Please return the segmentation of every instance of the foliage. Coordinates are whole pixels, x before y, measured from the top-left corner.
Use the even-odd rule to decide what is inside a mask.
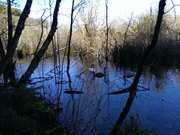
[[[144,50],[147,46],[151,40],[154,27],[155,23],[156,15],[152,13],[148,15],[142,15],[136,18],[133,18],[132,22],[128,30],[126,38],[123,36],[125,32],[128,24],[128,22],[120,22],[112,23],[109,28],[109,47],[110,53],[109,57],[112,57],[112,60],[115,65],[124,66],[136,66]],[[105,28],[98,22],[97,17],[98,19],[97,9],[89,5],[87,13],[83,9],[80,14],[75,21],[73,34],[72,41],[72,46],[71,55],[79,56],[83,52],[83,61],[89,63],[88,58],[90,57],[92,58],[91,62],[98,58],[102,61],[104,60],[105,52]],[[159,45],[156,49],[152,55],[154,58],[149,58],[150,61],[153,59],[153,63],[157,63],[161,65],[179,64],[179,54],[177,54],[179,50],[179,46],[178,46],[180,39],[179,33],[180,31],[180,18],[178,15],[175,20],[171,15],[166,15],[166,16],[162,24]],[[28,18],[27,22],[17,49],[21,54],[26,55],[34,54],[41,34],[41,29],[40,25],[41,23],[40,19]],[[55,43],[59,45],[60,52],[62,55],[65,49],[68,33],[68,26],[61,26],[58,30],[57,39]],[[7,29],[5,9],[2,5],[0,10],[4,15],[0,16],[1,24],[0,33],[6,32],[2,35],[4,43],[6,42],[7,36],[6,29]],[[48,22],[45,21],[43,26],[44,28],[44,32],[43,39],[45,39],[47,35],[48,29]],[[53,48],[51,44],[47,52],[48,57],[53,55]],[[14,16],[14,27],[17,23],[17,17]],[[14,12],[18,12],[19,10],[13,8]],[[157,51],[163,48],[163,53]],[[171,62],[176,56],[176,61]],[[168,62],[162,60],[164,59],[168,59]],[[152,62],[146,62],[151,65]],[[166,50],[170,48],[170,52]],[[158,56],[157,61],[154,61]],[[124,42],[124,37],[126,39]],[[16,15],[16,13],[13,14]]]
[[[40,19],[27,18],[26,26],[21,37],[20,42],[18,46],[18,51],[22,51],[23,56],[24,55],[28,55],[33,54],[35,50],[39,40],[41,31],[41,26],[40,28],[41,23]],[[7,13],[5,6],[1,5],[0,8],[0,26],[1,24],[0,31],[1,36],[2,40],[6,43],[3,45],[6,45],[7,39],[7,18],[6,11]],[[17,22],[19,17],[21,13],[20,9],[12,8],[13,22],[13,29],[17,24]],[[46,30],[48,28],[48,24],[46,20],[43,25]],[[47,32],[46,31],[42,39],[44,39],[47,34]]]
[[[122,43],[117,42],[111,50],[112,62],[117,66],[124,67],[136,67],[139,63],[141,58],[144,51],[150,43],[154,26],[155,18],[154,16],[143,16],[145,17],[140,17],[138,20],[134,21],[132,25],[129,29],[127,37],[125,43],[120,42]],[[162,24],[160,36],[157,47],[154,50],[150,55],[147,60],[145,64],[147,65],[154,66],[152,65],[161,66],[179,66],[180,61],[180,57],[179,50],[180,52],[179,39],[177,26],[176,24],[176,27],[171,26],[173,25],[172,19],[174,19],[170,16],[166,16]],[[121,40],[123,40],[123,37],[121,37]]]
[[[21,12],[20,10],[16,8],[12,8],[12,15],[16,16],[20,16]],[[7,10],[5,6],[0,4],[0,14],[6,14]]]
[[[56,134],[66,134],[64,129],[61,128],[56,121],[56,117],[54,111],[49,107],[47,103],[39,99],[34,96],[34,92],[18,89],[10,91],[4,90],[1,89],[0,94],[0,123],[0,134],[7,135],[25,135],[23,134],[30,135],[47,135],[54,134],[56,131]]]

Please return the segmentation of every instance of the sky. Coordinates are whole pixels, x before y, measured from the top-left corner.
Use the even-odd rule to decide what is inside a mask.
[[[150,10],[150,7],[152,7],[152,9],[157,10],[159,0],[109,0],[109,22],[111,22],[117,20],[124,20],[124,21],[131,17],[131,14],[133,14],[133,17],[136,17],[142,14],[148,14]],[[59,23],[63,24],[67,24],[69,21],[69,17],[68,17],[70,14],[71,4],[72,0],[62,0],[60,7],[60,10]],[[37,18],[41,17],[43,9],[46,8],[48,8],[48,0],[33,0],[33,5],[32,5],[30,17]],[[97,15],[100,20],[104,20],[102,19],[105,18],[105,0],[90,0],[93,1],[93,5],[96,5],[97,9]],[[172,8],[172,5],[171,0],[167,0],[166,12],[171,6]],[[19,0],[21,9],[23,9],[26,0]],[[179,14],[180,16],[180,7],[177,7],[176,10],[176,14]],[[174,3],[179,4],[180,4],[180,0],[173,0]],[[174,14],[174,10],[173,10],[169,13],[173,15]],[[47,10],[46,15],[46,17],[49,13]],[[55,2],[55,0],[54,0],[54,4]],[[75,0],[77,1],[79,0]]]

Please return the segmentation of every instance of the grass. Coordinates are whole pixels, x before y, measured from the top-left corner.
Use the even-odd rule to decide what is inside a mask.
[[[147,129],[142,126],[140,121],[137,117],[133,118],[135,117],[130,117],[129,121],[126,123],[124,125],[119,131],[118,135],[156,135],[156,133],[154,133],[154,132]]]
[[[24,90],[15,89],[17,90],[4,91],[6,90],[0,90],[0,135],[58,135],[65,135],[68,133],[57,123],[56,119],[56,115],[52,108],[51,108],[43,101],[42,100],[35,97],[33,92],[29,92]]]
[[[178,42],[169,40],[170,41],[159,41],[157,46],[156,47],[152,52],[146,61],[145,65],[150,66],[172,67],[180,67],[180,46]],[[120,67],[137,67],[137,66],[142,58],[144,51],[146,48],[142,45],[135,45],[130,42],[124,46],[118,45],[115,46],[111,51],[112,60],[115,66]]]

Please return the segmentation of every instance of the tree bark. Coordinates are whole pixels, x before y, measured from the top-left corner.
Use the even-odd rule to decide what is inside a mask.
[[[7,9],[8,23],[8,41],[7,50],[9,50],[11,46],[12,39],[13,31],[12,16],[11,5],[11,0],[7,0]]]
[[[16,50],[20,37],[24,28],[26,19],[27,19],[30,12],[30,9],[32,4],[32,0],[27,0],[26,3],[26,4],[18,21],[18,23],[16,28],[15,33],[12,39],[11,45],[9,45],[8,49],[7,47],[7,52],[5,58],[1,61],[0,66],[0,76],[3,73],[9,63],[10,65],[11,63]]]
[[[9,49],[10,50],[12,42],[13,33],[13,29],[12,16],[11,4],[11,0],[7,0],[7,11],[8,21],[7,19],[8,23],[8,38],[7,51],[7,53]],[[11,60],[7,66],[6,67],[3,73],[4,78],[4,82],[6,83],[8,82],[8,78],[9,79],[11,83],[15,83],[15,64],[12,59]]]
[[[37,53],[32,60],[28,68],[24,74],[22,76],[19,81],[19,84],[25,84],[29,79],[31,75],[37,67],[40,61],[44,54],[47,50],[49,45],[52,40],[57,28],[58,20],[58,16],[59,8],[61,1],[62,0],[57,0],[56,3],[53,16],[53,21],[51,27],[50,32],[49,32],[47,37],[43,44]]]

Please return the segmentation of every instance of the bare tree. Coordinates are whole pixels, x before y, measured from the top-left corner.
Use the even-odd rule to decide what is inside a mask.
[[[8,23],[8,41],[7,50],[9,50],[12,39],[13,31],[12,17],[11,4],[11,0],[7,0],[7,5],[8,5],[7,9]]]
[[[107,67],[108,55],[108,49],[109,35],[109,30],[108,17],[108,0],[105,0],[106,12],[106,44],[105,55],[106,65]]]
[[[11,5],[11,1],[9,0],[7,0],[7,4],[8,6],[7,10],[8,14],[8,41],[7,50],[5,55],[3,59],[1,60],[0,65],[0,75],[3,74],[9,73],[8,68],[11,72],[13,69],[13,67],[9,66],[13,64],[12,61],[13,63],[13,58],[17,47],[20,37],[25,25],[25,22],[30,12],[30,9],[32,4],[32,0],[27,0],[24,8],[21,15],[20,16],[19,20],[18,21],[17,26],[14,33],[14,37],[13,34],[12,18]]]
[[[8,24],[8,37],[7,50],[8,53],[8,49],[9,51],[11,46],[12,41],[13,31],[12,15],[11,4],[11,0],[7,0],[7,8]],[[7,84],[8,80],[9,78],[11,83],[15,82],[15,71],[14,66],[15,68],[15,61],[14,63],[12,58],[9,65],[8,63],[8,65],[5,70],[3,74],[4,78],[4,80]]]
[[[97,8],[92,4],[94,3],[89,3],[87,7],[87,11],[82,10],[82,11],[80,14],[80,20],[79,20],[81,24],[78,27],[79,33],[79,37],[81,37],[82,38],[78,38],[77,35],[75,35],[77,40],[77,41],[76,41],[79,46],[79,48],[82,48],[80,52],[81,54],[81,51],[83,55],[83,59],[81,58],[84,61],[86,61],[86,64],[94,62],[95,58],[94,56],[98,56],[97,55],[101,47],[102,42],[104,38],[103,39],[99,39],[102,37],[103,33],[102,31],[98,31],[100,27],[100,21],[99,23],[97,19],[98,17]],[[79,43],[78,43],[78,39],[81,42]],[[89,59],[89,56],[91,56],[91,59]],[[105,49],[104,52],[105,54]]]
[[[41,17],[41,32],[39,40],[37,46],[35,50],[34,55],[36,55],[38,51],[41,44],[44,32],[44,23],[46,20],[47,19],[43,19],[43,17],[46,11],[46,9],[44,9],[44,10]]]
[[[153,49],[156,45],[158,40],[159,35],[162,21],[163,20],[164,10],[166,4],[166,0],[160,0],[159,5],[159,9],[156,23],[152,40],[150,44],[145,51],[141,61],[138,67],[137,72],[130,87],[125,89],[128,89],[130,93],[128,99],[124,108],[117,121],[110,134],[110,135],[114,135],[118,133],[118,130],[128,113],[133,102],[133,100],[135,96],[138,83],[144,67],[145,62],[148,56]]]
[[[72,0],[71,14],[70,27],[69,31],[69,35],[67,44],[68,48],[67,53],[67,74],[69,74],[70,63],[70,59],[71,45],[72,36],[73,24],[74,18],[73,20],[74,12],[74,4],[75,0]]]
[[[72,37],[73,29],[73,25],[74,21],[76,18],[76,16],[79,12],[85,3],[85,0],[80,0],[80,2],[79,3],[75,5],[75,0],[72,0],[72,5],[71,9],[70,22],[69,34],[67,44],[67,74],[69,74],[70,64],[70,60],[71,46]],[[77,9],[77,12],[75,16],[74,13],[76,11]]]
[[[32,60],[28,68],[22,76],[19,81],[19,84],[24,83],[26,83],[30,77],[31,75],[34,71],[38,65],[41,60],[41,59],[46,51],[47,51],[49,45],[52,40],[57,28],[58,20],[58,14],[61,1],[62,0],[57,0],[55,6],[53,16],[53,20],[51,26],[51,28],[49,32],[47,37],[43,43],[43,44],[37,53]]]

